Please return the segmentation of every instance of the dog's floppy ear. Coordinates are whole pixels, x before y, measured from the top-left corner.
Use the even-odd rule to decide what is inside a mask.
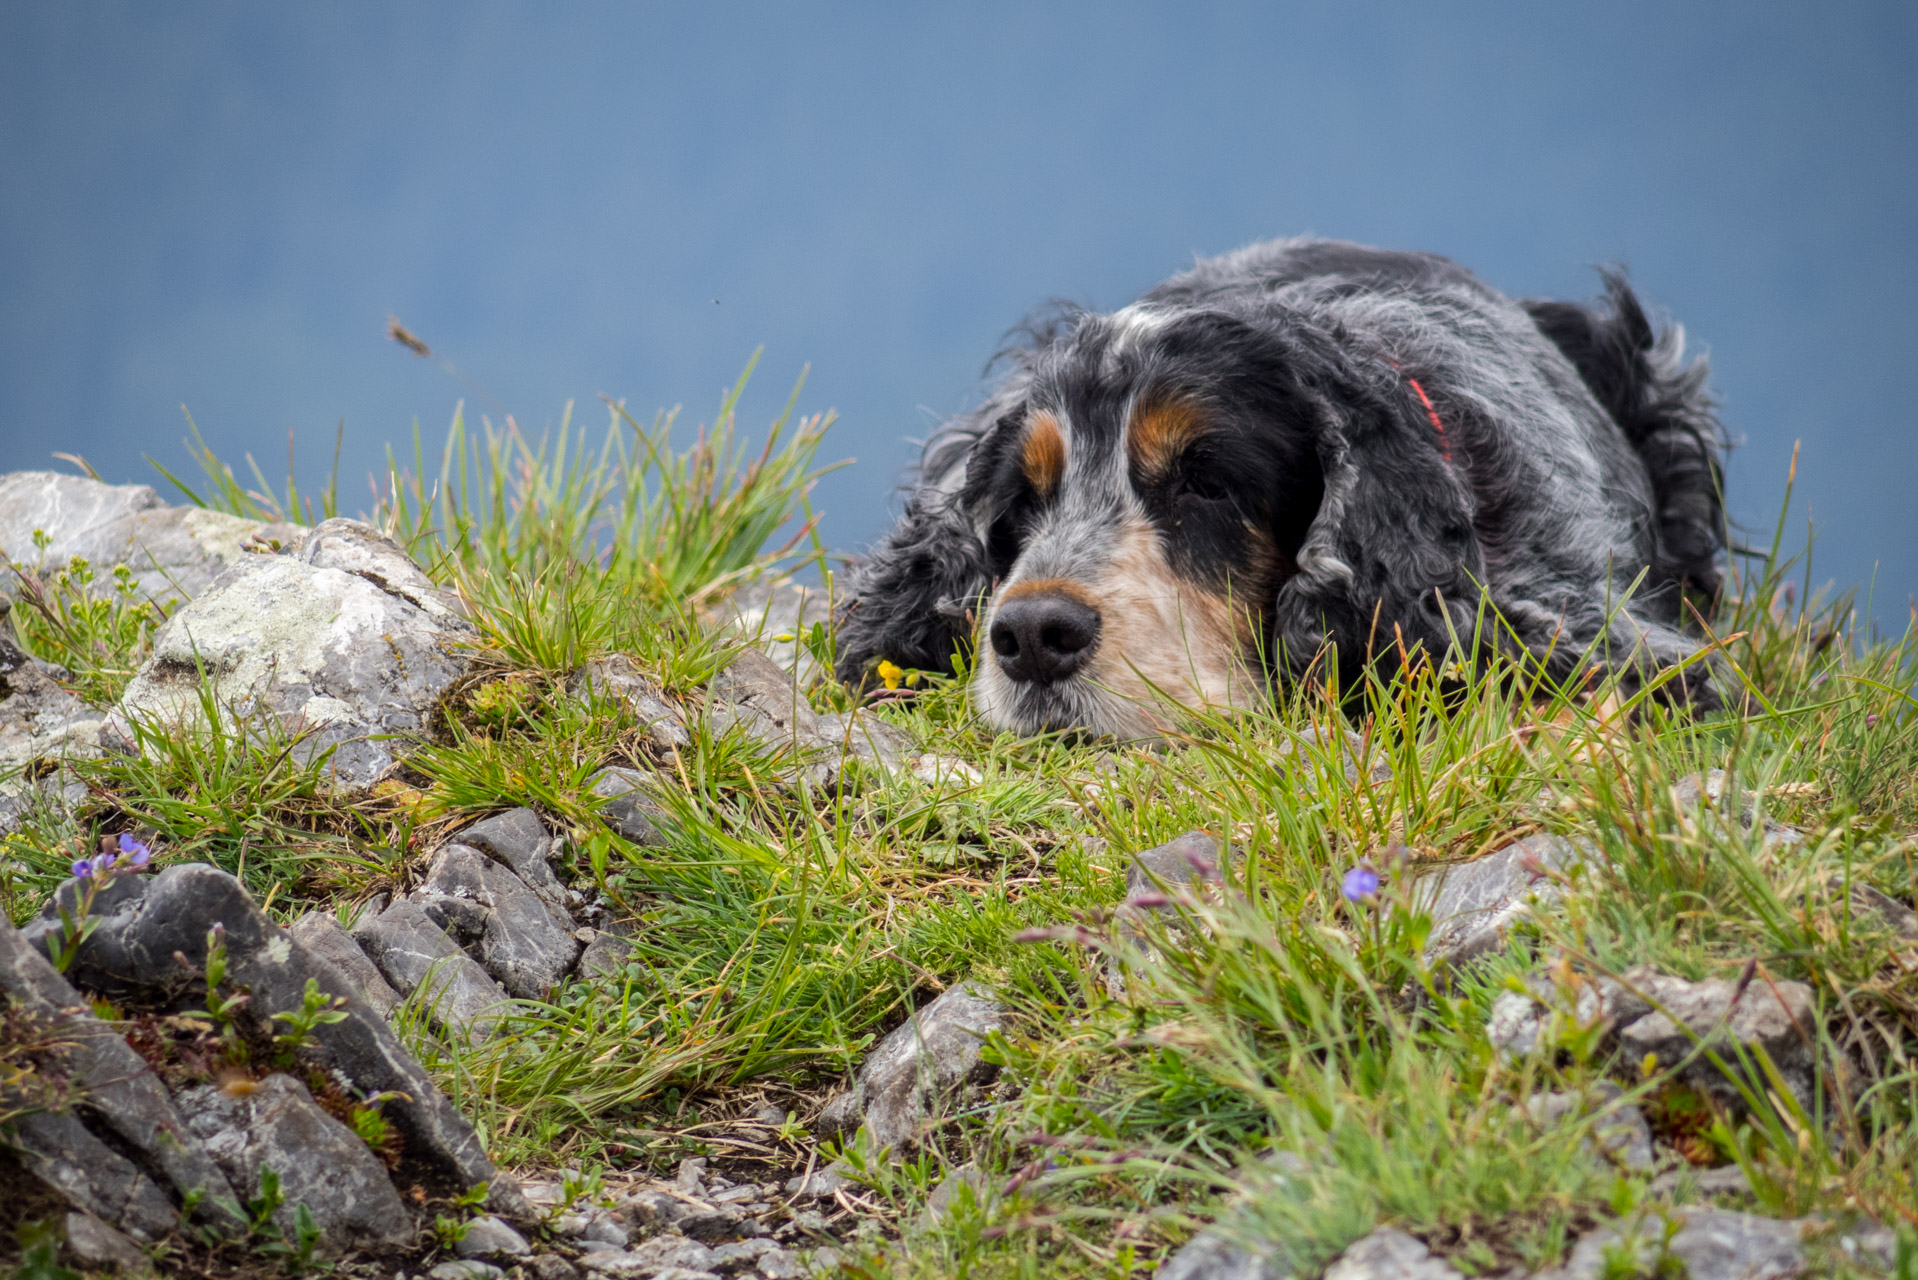
[[[838,612],[836,676],[854,687],[863,684],[873,664],[882,659],[903,667],[951,672],[954,647],[971,638],[970,612],[991,581],[987,552],[958,495],[927,486],[910,497],[902,518],[851,573],[848,593]]]
[[[1454,639],[1471,644],[1476,606],[1485,571],[1464,476],[1445,457],[1449,444],[1410,385],[1346,383],[1333,392],[1323,381],[1307,395],[1324,482],[1323,501],[1296,558],[1301,571],[1280,586],[1274,614],[1274,639],[1295,673],[1302,671],[1329,641],[1339,646],[1341,684],[1350,688],[1369,658],[1397,664],[1401,644],[1408,658],[1421,648],[1436,662]]]

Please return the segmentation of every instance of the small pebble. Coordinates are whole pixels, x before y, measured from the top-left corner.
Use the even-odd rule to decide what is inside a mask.
[[[471,1259],[449,1261],[438,1264],[427,1273],[428,1280],[500,1280],[505,1274],[502,1269],[487,1262]]]
[[[756,1264],[760,1274],[768,1280],[803,1280],[809,1273],[797,1254],[791,1250],[778,1249],[762,1254]]]
[[[504,1257],[517,1259],[528,1256],[532,1250],[523,1236],[503,1220],[490,1215],[483,1215],[468,1221],[464,1236],[456,1243],[455,1250],[463,1259],[476,1259]]]

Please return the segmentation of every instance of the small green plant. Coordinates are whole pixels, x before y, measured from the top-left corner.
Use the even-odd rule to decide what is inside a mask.
[[[578,1168],[568,1168],[562,1172],[562,1181],[560,1203],[562,1211],[569,1209],[583,1199],[589,1203],[595,1202],[601,1195],[603,1186],[603,1171],[597,1167],[583,1173]]]
[[[306,981],[301,1008],[297,1010],[285,1011],[272,1015],[272,1021],[282,1021],[288,1024],[288,1031],[274,1035],[275,1044],[285,1053],[291,1055],[299,1050],[317,1027],[343,1021],[348,1016],[345,1010],[346,998],[331,995],[320,990],[316,979],[310,976]]]
[[[224,923],[216,922],[206,936],[207,957],[205,972],[205,1008],[207,1015],[229,1045],[237,1049],[242,1043],[236,1021],[237,1015],[251,999],[244,991],[222,996],[221,992],[228,966]]]
[[[62,1219],[56,1217],[22,1224],[16,1232],[21,1254],[14,1280],[82,1280],[79,1274],[58,1263],[59,1247],[63,1240]]]
[[[464,1240],[470,1229],[470,1223],[468,1218],[441,1213],[436,1215],[433,1227],[434,1238],[436,1247],[443,1251],[453,1251],[460,1242]]]
[[[489,1193],[488,1183],[481,1181],[452,1198],[449,1206],[455,1212],[451,1215],[443,1213],[436,1215],[433,1231],[437,1248],[450,1251],[465,1238],[471,1227],[471,1212],[483,1207]]]
[[[251,1233],[258,1235],[265,1234],[272,1230],[272,1217],[285,1202],[278,1173],[270,1167],[262,1167],[260,1171],[260,1188],[257,1195],[249,1199],[246,1207]]]
[[[12,564],[16,600],[13,615],[22,642],[35,655],[64,667],[71,673],[76,690],[85,701],[97,706],[113,705],[150,649],[154,633],[167,616],[168,607],[147,599],[129,567],[123,564],[112,569],[110,590],[100,591],[95,571],[87,559],[75,557],[48,578],[21,565]],[[51,541],[43,530],[32,534],[36,548],[44,554]]]
[[[370,1148],[377,1152],[383,1150],[391,1131],[390,1126],[380,1109],[373,1105],[355,1105],[349,1113],[349,1123],[356,1135]]]

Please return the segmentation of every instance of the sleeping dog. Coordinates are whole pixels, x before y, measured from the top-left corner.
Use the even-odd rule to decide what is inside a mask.
[[[1317,669],[1351,689],[1367,665],[1450,660],[1496,649],[1529,651],[1555,679],[1611,668],[1630,689],[1696,655],[1700,642],[1685,629],[1686,593],[1715,594],[1726,535],[1720,476],[1724,446],[1700,360],[1685,363],[1681,328],[1656,333],[1631,289],[1613,274],[1599,306],[1508,299],[1444,257],[1313,239],[1273,241],[1199,263],[1111,315],[1064,309],[1031,324],[983,406],[946,424],[930,442],[901,520],[851,573],[838,621],[838,676],[860,684],[878,662],[945,671],[978,634],[972,698],[989,723],[1021,733],[1072,728],[1130,739],[1162,732],[1174,705],[1248,706]],[[1706,710],[1719,702],[1708,664],[1700,659],[1667,678],[1660,695]]]

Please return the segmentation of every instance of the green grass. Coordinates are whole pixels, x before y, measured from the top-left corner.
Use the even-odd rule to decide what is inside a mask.
[[[712,618],[727,590],[818,556],[806,503],[824,420],[783,417],[756,452],[734,427],[735,387],[712,428],[675,446],[670,414],[642,427],[616,405],[597,443],[566,421],[546,440],[455,418],[435,467],[392,465],[373,516],[468,601],[480,629],[474,673],[449,695],[436,737],[378,802],[351,810],[326,800],[284,739],[259,731],[154,736],[141,754],[82,766],[91,795],[74,817],[39,813],[6,844],[5,908],[17,920],[40,907],[76,848],[127,829],[154,836],[163,861],[204,857],[236,871],[283,916],[407,885],[452,826],[511,805],[531,805],[570,837],[572,882],[636,929],[627,973],[519,1004],[500,1035],[478,1047],[438,1037],[420,1010],[402,1020],[406,1036],[509,1166],[661,1167],[692,1151],[748,1160],[722,1140],[730,1120],[769,1096],[797,1119],[751,1158],[764,1178],[842,1154],[861,1170],[864,1229],[848,1247],[854,1274],[939,1277],[1140,1275],[1202,1225],[1282,1236],[1305,1275],[1380,1223],[1404,1226],[1477,1273],[1548,1264],[1592,1221],[1648,1202],[1649,1180],[1593,1154],[1588,1115],[1542,1131],[1514,1105],[1539,1088],[1586,1090],[1606,1073],[1580,1027],[1561,1023],[1555,1054],[1501,1063],[1483,1033],[1489,1006],[1521,974],[1591,975],[1647,963],[1690,978],[1758,973],[1812,986],[1829,1055],[1847,1062],[1850,1094],[1831,1117],[1755,1092],[1746,1114],[1701,1114],[1695,1150],[1749,1166],[1764,1206],[1777,1213],[1861,1211],[1908,1224],[1918,1152],[1918,948],[1848,905],[1853,882],[1911,901],[1918,820],[1918,628],[1888,637],[1865,629],[1848,595],[1812,592],[1809,567],[1778,550],[1738,575],[1711,622],[1745,691],[1746,710],[1697,723],[1610,688],[1561,689],[1510,663],[1443,678],[1428,669],[1354,690],[1298,689],[1259,713],[1195,715],[1162,749],[996,735],[971,715],[964,679],[924,679],[911,700],[874,709],[920,746],[973,767],[979,780],[863,776],[831,793],[792,787],[786,763],[703,729],[675,760],[662,760],[624,709],[581,698],[568,677],[585,661],[625,653],[689,706],[741,642]],[[802,1128],[870,1044],[931,995],[968,976],[997,985],[1018,1015],[991,1047],[1008,1085],[963,1109],[924,1152],[881,1154],[816,1146]],[[1430,923],[1408,908],[1407,877],[1543,830],[1591,840],[1605,857],[1568,881],[1564,910],[1519,928],[1510,952],[1463,973],[1430,968],[1420,956]],[[1154,950],[1116,998],[1106,988],[1128,856],[1195,827],[1234,842],[1230,891],[1147,927]],[[69,580],[22,623],[27,644],[71,668],[84,695],[107,702],[158,620],[122,603],[88,613]],[[587,781],[608,763],[668,771],[666,847],[634,848],[601,828]],[[1718,767],[1805,840],[1772,846],[1730,812],[1681,808],[1671,790],[1686,775]],[[297,487],[246,489],[201,445],[204,497],[242,515],[309,514]],[[919,1212],[944,1171],[967,1162],[987,1173],[992,1191],[928,1225]],[[1674,1117],[1684,1102],[1666,1065],[1624,1080],[1633,1099]],[[1364,860],[1388,876],[1380,903],[1346,903],[1339,877]],[[1389,780],[1347,779],[1346,728],[1393,769]],[[827,681],[808,691],[820,710],[845,710],[852,695]]]

